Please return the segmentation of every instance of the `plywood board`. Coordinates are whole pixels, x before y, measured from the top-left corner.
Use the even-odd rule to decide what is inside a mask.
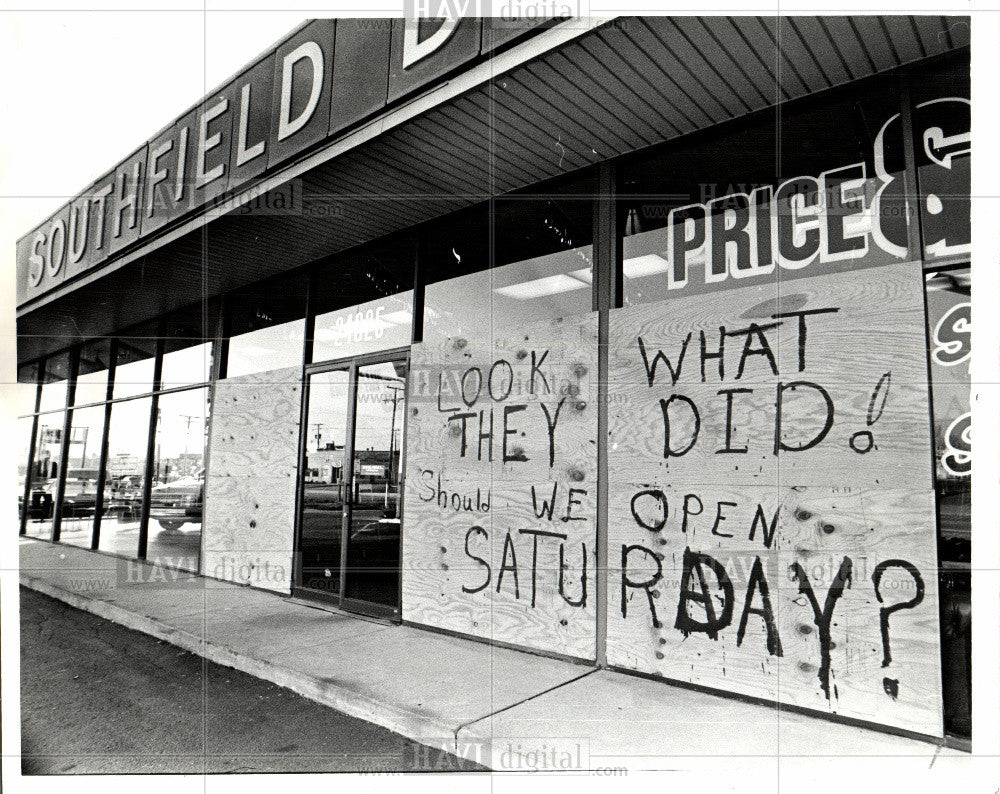
[[[202,570],[207,576],[287,593],[291,586],[297,462],[301,397],[300,369],[290,368],[220,380],[215,387],[209,451],[209,474],[206,485]]]
[[[590,314],[526,326],[505,336],[458,338],[413,346],[409,386],[403,545],[403,619],[526,647],[590,659],[595,658],[596,582],[597,317]]]
[[[615,310],[610,320],[608,657],[610,664],[933,735],[942,734],[936,547],[922,285],[920,266],[900,263],[844,276],[828,275],[776,285],[770,295],[755,287]]]

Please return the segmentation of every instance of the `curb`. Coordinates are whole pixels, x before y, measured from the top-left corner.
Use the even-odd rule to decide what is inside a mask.
[[[306,698],[358,719],[375,724],[421,743],[448,737],[452,743],[451,752],[458,751],[457,727],[444,724],[430,716],[392,704],[378,701],[346,687],[292,670],[242,653],[238,653],[189,632],[174,628],[157,619],[126,610],[106,602],[62,589],[36,577],[20,574],[19,581],[22,586],[109,621],[169,643],[222,666],[235,669],[290,690]]]

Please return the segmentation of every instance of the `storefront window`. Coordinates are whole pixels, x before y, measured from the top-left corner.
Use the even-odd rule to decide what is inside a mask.
[[[212,342],[217,332],[219,317],[219,308],[216,302],[209,302],[173,314],[164,321],[162,332],[164,339],[164,352],[162,360],[161,388],[165,389],[207,383],[211,377],[214,351]]]
[[[931,358],[931,386],[934,422],[935,475],[938,507],[940,586],[942,606],[942,649],[946,723],[951,731],[969,736],[971,728],[971,508],[972,437],[970,393],[971,325],[971,286],[970,269],[966,267],[927,275],[925,282]]]
[[[37,362],[18,366],[16,399],[17,403],[16,411],[18,416],[22,416],[34,412],[38,386],[38,372],[39,366]]]
[[[64,543],[89,548],[91,544],[94,517],[97,507],[98,483],[105,414],[104,404],[74,410],[71,419],[71,431],[69,439],[69,453],[65,484],[63,489],[59,539]]]
[[[39,415],[35,446],[35,453],[30,474],[30,488],[26,532],[29,536],[49,539],[52,535],[54,508],[56,502],[62,451],[63,428],[65,411]]]
[[[17,427],[18,447],[18,477],[17,494],[19,510],[19,517],[23,516],[23,511],[25,510],[24,497],[25,484],[28,477],[29,455],[34,417],[29,416],[18,419]]]
[[[425,295],[424,341],[480,333],[488,333],[547,318],[567,316],[588,311],[591,305],[591,246],[549,255],[490,270],[486,270],[428,286]]]
[[[113,397],[117,399],[133,396],[151,391],[153,387],[157,341],[154,336],[132,336],[118,340],[116,369],[114,374]]]
[[[618,225],[622,236],[624,305],[652,302],[672,297],[904,261],[908,252],[903,196],[904,147],[896,76],[854,84],[849,94],[803,100],[760,113],[737,126],[708,131],[623,161],[619,169]]]
[[[86,345],[81,348],[77,380],[74,397],[74,405],[85,405],[98,402],[104,402],[107,398],[107,388],[111,349],[111,340],[103,339]]]
[[[211,376],[213,346],[211,342],[201,343],[164,353],[162,367],[162,388],[167,389],[207,382]]]
[[[421,267],[429,283],[425,289],[423,339],[429,340],[510,329],[518,324],[587,312],[592,306],[593,178],[588,174],[570,181],[532,189],[532,193],[514,194],[442,221],[427,229]]]
[[[315,323],[315,333],[313,347],[313,361],[322,361],[409,345],[412,337],[412,326],[413,290],[317,316]]]
[[[106,489],[100,528],[99,549],[132,558],[137,555],[138,542],[151,405],[151,397],[147,397],[113,404],[111,414],[106,475]]]
[[[940,62],[933,69],[921,68],[916,79],[911,80],[911,109],[923,244],[923,258],[928,268],[967,261],[971,248],[971,117],[969,60],[965,57]]]
[[[158,419],[155,432],[155,455],[150,503],[147,559],[191,571],[197,571],[200,547],[205,476],[205,449],[210,408],[208,388],[199,388],[159,396]]]
[[[313,308],[315,315],[312,361],[319,362],[409,345],[412,338],[413,311],[414,242],[407,237],[371,246],[322,267],[315,274],[313,284]]]
[[[45,359],[40,406],[40,411],[60,410],[66,407],[70,372],[70,354],[66,352]]]
[[[230,295],[228,300],[229,346],[226,377],[233,377],[288,367],[301,366],[303,358],[306,304],[307,280],[304,274],[278,281],[265,283]]]

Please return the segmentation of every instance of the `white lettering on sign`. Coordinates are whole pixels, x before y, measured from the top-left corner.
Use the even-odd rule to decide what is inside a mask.
[[[158,163],[159,159],[164,156],[172,150],[174,143],[173,139],[168,139],[150,153],[150,168],[147,177],[147,217],[152,217],[154,210],[154,195],[156,186],[167,179],[169,175],[169,169],[167,168],[161,170]]]
[[[60,218],[56,218],[52,223],[51,231],[49,236],[46,257],[47,272],[51,278],[57,275],[62,266],[65,249],[66,230],[64,221]]]
[[[28,259],[29,264],[28,275],[28,281],[31,286],[36,286],[40,283],[45,270],[45,255],[39,252],[39,246],[45,244],[47,240],[47,236],[44,231],[40,230],[36,232],[32,242]]]
[[[934,362],[942,366],[954,366],[968,360],[971,355],[971,302],[965,302],[954,305],[940,318],[933,331],[934,348],[932,354]]]
[[[901,145],[902,132],[899,113],[894,115],[880,128],[873,146],[874,175],[863,161],[812,175],[795,176],[774,187],[729,186],[734,192],[715,198],[703,191],[703,201],[669,209],[667,223],[654,252],[625,259],[626,278],[665,272],[668,291],[686,288],[695,272],[703,285],[772,274],[776,267],[790,271],[801,271],[817,262],[825,264],[864,259],[871,254],[880,261],[865,264],[882,264],[907,258],[906,224],[899,221],[907,210],[900,177],[888,169],[886,151]],[[967,221],[967,197],[970,137],[962,118],[950,119],[946,133],[936,115],[921,122],[923,155],[929,165],[921,165],[922,189],[933,181],[947,201],[927,190],[928,224],[939,223],[937,237],[950,236],[947,242],[928,244],[927,255],[955,254],[966,250],[960,219]],[[940,102],[968,110],[968,100],[944,99],[916,106],[919,111]]]
[[[79,262],[85,252],[88,234],[89,210],[89,199],[85,198],[80,202],[71,205],[70,214],[69,241],[69,260],[74,263]],[[82,209],[82,221],[80,217]]]
[[[918,158],[917,166],[921,190],[922,234],[926,257],[933,258],[967,255],[971,252],[970,221],[971,118],[969,99],[949,97],[919,103],[914,110],[914,128],[923,131],[920,137],[923,145],[917,152]]]
[[[120,236],[122,231],[122,214],[128,212],[127,229],[135,228],[137,221],[137,214],[138,196],[142,167],[141,161],[137,160],[133,164],[133,171],[131,181],[129,181],[128,175],[124,170],[118,175],[117,202],[115,214],[113,236],[116,238]]]
[[[941,458],[942,467],[952,476],[957,477],[968,477],[971,473],[972,458],[971,447],[972,440],[971,433],[971,412],[967,412],[954,419],[948,427],[944,435],[946,449]]]
[[[309,121],[318,103],[323,82],[324,62],[322,50],[316,42],[307,41],[285,56],[283,61],[281,98],[279,122],[278,140],[282,140],[297,132]],[[302,59],[309,59],[312,66],[312,81],[309,98],[303,110],[294,120],[290,118],[293,72],[295,64]]]
[[[96,220],[97,226],[95,232],[95,249],[102,249],[104,241],[104,229],[105,207],[106,200],[113,190],[113,182],[109,182],[96,190],[92,197],[96,204]]]
[[[338,345],[349,342],[370,341],[383,338],[386,324],[382,318],[384,307],[380,306],[374,309],[361,310],[356,312],[351,312],[344,316],[338,316],[334,321],[334,335],[333,344]]]
[[[50,278],[54,278],[59,272],[63,264],[66,248],[66,228],[65,221],[58,217],[49,222],[48,233],[41,229],[37,231],[32,241],[28,258],[28,281],[31,286],[36,286],[41,282],[43,275],[48,274]]]
[[[407,18],[404,23],[402,67],[407,70],[442,47],[454,33],[460,21],[460,16],[455,14],[449,3],[444,3],[444,10],[447,16],[439,28],[431,35],[422,41],[419,40],[419,18]]]
[[[705,283],[716,283],[731,278],[740,279],[772,273],[776,265],[787,270],[801,270],[816,261],[824,263],[861,258],[868,253],[870,232],[878,223],[866,194],[866,167],[863,162],[825,172],[818,177],[799,176],[785,181],[775,189],[765,186],[748,193],[733,193],[712,200],[671,209],[668,214],[666,251],[659,255],[665,258],[668,289],[676,290],[687,286],[693,268],[701,269]]]
[[[228,107],[228,99],[223,98],[216,105],[204,112],[200,121],[198,155],[196,166],[196,188],[203,188],[216,179],[224,175],[225,169],[225,163],[220,163],[209,171],[205,172],[206,156],[210,150],[220,145],[222,137],[220,131],[208,136],[209,123],[227,111]]]
[[[247,138],[252,85],[248,83],[242,87],[241,97],[239,130],[237,141],[237,156],[236,163],[238,167],[263,154],[265,150],[265,144],[264,139],[247,148]]]
[[[178,160],[177,164],[174,197],[175,203],[179,203],[183,198],[184,194],[184,177],[186,162],[188,135],[188,126],[183,126],[180,131],[180,136],[178,148]]]

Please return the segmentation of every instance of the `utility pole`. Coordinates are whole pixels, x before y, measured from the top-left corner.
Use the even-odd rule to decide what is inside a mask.
[[[185,455],[189,453],[189,448],[188,441],[192,420],[202,418],[198,415],[187,415],[181,414],[180,417],[186,420],[185,446],[184,451]]]
[[[393,462],[395,447],[395,423],[398,403],[403,399],[398,393],[404,390],[404,386],[390,386],[385,387],[394,393],[389,397],[388,395],[383,398],[383,402],[388,403],[391,399],[393,407],[390,435],[388,470],[388,484],[391,485],[393,478]]]

